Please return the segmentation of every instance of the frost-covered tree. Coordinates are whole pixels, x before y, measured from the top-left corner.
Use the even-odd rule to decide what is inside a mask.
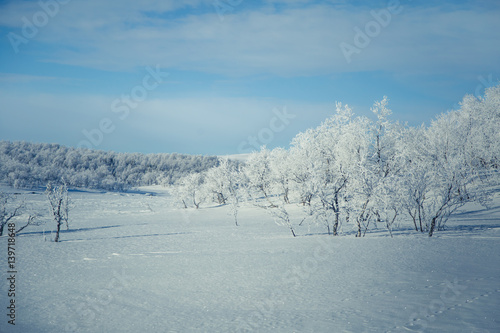
[[[241,201],[243,200],[245,191],[243,190],[247,182],[239,165],[227,158],[219,158],[219,165],[206,171],[206,180],[204,185],[205,193],[211,196],[213,201],[221,205],[229,204],[230,209],[236,225],[238,227],[238,213]]]
[[[290,221],[285,208],[274,199],[281,196],[283,203],[290,202],[290,193],[297,195],[315,221],[325,224],[329,234],[337,235],[343,223],[353,224],[357,236],[364,235],[372,221],[384,224],[391,234],[396,220],[406,212],[411,219],[417,231],[428,232],[430,237],[437,230],[443,229],[449,216],[465,203],[472,201],[486,202],[491,188],[497,185],[499,180],[500,139],[500,87],[488,88],[484,98],[466,96],[461,104],[461,109],[438,116],[430,126],[406,127],[390,120],[391,111],[386,96],[372,108],[377,121],[371,121],[363,117],[355,117],[349,107],[337,103],[337,113],[323,122],[319,127],[300,133],[293,139],[290,150],[276,149],[272,151],[265,149],[253,154],[245,167],[252,195],[264,208],[279,208],[274,215],[283,217],[282,221]]]
[[[430,190],[432,179],[432,171],[429,167],[425,152],[424,151],[427,146],[425,132],[425,128],[422,126],[418,128],[408,128],[405,132],[402,151],[404,158],[402,172],[402,185],[404,189],[404,194],[401,198],[406,211],[412,219],[416,231],[424,232],[424,226],[426,222],[426,213],[424,209],[424,202],[428,199],[427,194]]]
[[[400,201],[403,194],[402,188],[400,186],[400,182],[401,178],[397,176],[388,176],[380,179],[378,186],[375,188],[373,196],[373,217],[377,223],[383,223],[393,238],[393,229],[398,217],[402,214],[404,208]]]
[[[490,194],[489,186],[498,185],[498,174],[497,163],[500,152],[500,147],[498,143],[500,130],[499,122],[500,118],[500,92],[498,88],[488,90],[485,98],[473,99],[469,96],[464,99],[459,110],[440,115],[432,123],[427,132],[429,147],[426,151],[429,155],[431,165],[435,172],[433,186],[434,201],[429,216],[429,237],[436,230],[442,229],[449,215],[458,208],[470,201],[484,202]]]
[[[207,171],[205,177],[205,183],[204,188],[206,193],[212,197],[212,200],[220,205],[225,205],[227,201],[230,194],[229,162],[227,159],[219,159],[219,165],[208,170]]]
[[[376,222],[385,224],[392,237],[392,229],[398,216],[400,216],[403,210],[403,206],[400,199],[403,195],[402,188],[402,167],[406,164],[402,153],[404,149],[403,142],[404,129],[399,123],[389,120],[392,112],[388,107],[388,99],[385,95],[381,101],[375,102],[371,110],[376,115],[377,119],[373,126],[371,133],[372,137],[371,141],[372,145],[370,163],[373,175],[377,180],[371,196],[372,197],[373,215]]]
[[[50,211],[53,218],[56,223],[56,234],[54,242],[59,242],[59,236],[62,224],[66,223],[67,228],[69,229],[69,220],[70,202],[67,185],[64,182],[63,185],[55,186],[48,182],[46,190],[46,195],[48,199],[50,207]]]
[[[245,183],[247,180],[239,165],[232,163],[227,159],[220,160],[219,168],[221,168],[223,172],[223,176],[227,183],[226,189],[228,190],[227,201],[229,204],[234,221],[236,226],[238,226],[238,214],[240,206],[241,201],[245,199],[246,188],[245,187]]]
[[[406,162],[404,178],[407,195],[405,200],[407,209],[414,222],[415,229],[425,232],[432,236],[435,231],[443,229],[450,215],[459,208],[470,201],[481,201],[487,193],[480,186],[482,176],[488,173],[491,167],[491,163],[485,163],[486,152],[490,146],[489,142],[477,138],[473,133],[479,134],[470,122],[470,118],[466,116],[459,110],[439,115],[428,128],[421,128],[409,130],[406,136]],[[479,103],[477,110],[482,107]],[[492,125],[482,124],[487,127]]]
[[[270,158],[271,180],[272,184],[277,187],[277,191],[282,193],[283,201],[288,204],[290,203],[290,198],[292,172],[292,166],[293,162],[291,159],[290,153],[285,149],[281,148],[277,148],[270,151]]]
[[[289,152],[289,166],[291,185],[291,189],[300,197],[300,203],[304,206],[308,205],[310,208],[313,197],[316,193],[315,182],[312,181],[313,176],[312,171],[314,165],[314,161],[311,157],[313,153],[313,143],[315,132],[313,129],[309,129],[304,132],[299,134],[292,140]]]
[[[500,85],[486,89],[484,97],[477,97],[470,95],[466,95],[460,104],[460,110],[456,112],[462,127],[462,133],[465,144],[463,147],[467,159],[471,163],[470,167],[498,171],[500,167]]]
[[[246,193],[253,201],[254,205],[265,210],[274,220],[276,224],[286,226],[291,232],[294,237],[296,236],[287,208],[290,201],[290,176],[291,161],[288,151],[278,148],[271,151],[264,147],[262,147],[261,151],[252,153],[239,174],[242,185],[245,180],[248,184],[242,186],[245,190],[240,193]]]
[[[244,171],[248,180],[249,184],[248,184],[250,195],[256,199],[262,198],[269,199],[274,186],[273,179],[273,172],[271,166],[271,152],[264,146],[261,151],[252,153],[248,159],[245,166]]]
[[[455,210],[472,200],[473,194],[469,192],[469,187],[476,178],[476,173],[470,169],[463,148],[466,143],[463,136],[463,128],[461,122],[457,118],[457,114],[453,112],[446,115],[439,116],[432,124],[427,132],[429,145],[425,148],[428,155],[428,165],[431,170],[431,185],[432,193],[428,193],[427,197],[430,197],[432,201],[427,201],[427,205],[423,208],[428,210],[427,221],[429,236],[433,235],[435,229],[442,229],[448,218]]]
[[[6,193],[0,192],[0,236],[3,236],[4,227],[14,218],[22,214],[24,206],[24,202],[16,202],[15,197],[12,195]]]
[[[318,199],[312,201],[310,211],[315,220],[326,225],[329,234],[337,235],[341,224],[341,214],[349,200],[348,184],[353,174],[352,171],[360,164],[360,156],[366,154],[365,139],[358,136],[365,136],[365,130],[357,132],[361,125],[366,120],[360,118],[354,119],[352,111],[348,106],[337,102],[337,111],[335,115],[329,118],[314,130],[307,131],[297,136],[292,142],[295,153],[307,158],[306,169],[311,175],[306,177],[307,186],[301,187],[312,191],[311,196]],[[348,219],[348,210],[344,210],[344,219]]]
[[[296,236],[295,231],[293,225],[291,221],[291,217],[288,208],[289,204],[284,201],[281,195],[281,188],[275,184],[277,186],[270,186],[267,190],[267,195],[265,198],[259,197],[253,197],[254,205],[265,210],[274,220],[275,224],[287,227],[291,232],[294,238]]]
[[[204,183],[205,179],[203,174],[199,173],[194,173],[183,177],[177,182],[177,186],[175,188],[179,199],[183,204],[185,209],[193,205],[197,209],[204,200],[205,196],[202,191],[202,187]]]
[[[338,152],[339,159],[342,160],[349,177],[346,188],[346,204],[349,217],[355,224],[356,236],[360,237],[366,233],[373,214],[375,201],[374,194],[380,179],[373,165],[371,157],[371,123],[366,117],[356,117],[348,124],[343,127],[343,134],[341,138],[341,148]]]

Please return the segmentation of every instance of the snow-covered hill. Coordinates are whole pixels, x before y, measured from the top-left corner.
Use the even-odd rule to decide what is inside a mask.
[[[446,231],[437,232],[433,238],[410,230],[397,231],[392,239],[385,229],[373,230],[363,238],[355,238],[350,230],[344,230],[342,236],[334,237],[325,234],[324,226],[296,225],[297,238],[293,238],[286,227],[276,225],[265,212],[249,204],[239,210],[239,227],[235,227],[228,206],[180,210],[163,187],[146,187],[135,192],[121,193],[74,191],[70,193],[74,206],[71,214],[70,229],[62,231],[60,243],[51,242],[54,223],[48,221],[44,226],[27,228],[15,238],[15,280],[12,286],[7,265],[9,237],[1,237],[1,304],[4,314],[0,322],[0,332],[346,332],[500,332],[500,192],[496,196],[492,209],[469,205],[453,216]],[[31,207],[47,208],[43,191],[23,192]],[[8,324],[9,302],[15,300],[15,326]],[[6,297],[13,286],[16,297]],[[301,209],[292,205],[290,209]]]
[[[8,184],[17,188],[27,188],[39,186],[45,186],[48,182],[61,183],[62,179],[71,187],[78,187],[120,191],[136,186],[158,184],[172,184],[185,175],[195,172],[201,172],[217,165],[217,158],[213,156],[190,155],[173,153],[165,154],[119,153],[109,151],[93,150],[68,147],[55,144],[33,143],[22,141],[12,142],[0,141],[0,182]]]

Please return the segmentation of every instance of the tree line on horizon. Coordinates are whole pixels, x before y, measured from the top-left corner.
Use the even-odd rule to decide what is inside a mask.
[[[175,153],[165,154],[120,153],[68,147],[57,144],[0,141],[0,181],[16,188],[26,188],[45,187],[47,183],[61,184],[63,180],[67,186],[79,188],[101,189],[113,191],[119,191],[138,186],[166,184],[171,184],[187,174],[202,171],[217,165],[218,161],[217,157],[180,154]]]

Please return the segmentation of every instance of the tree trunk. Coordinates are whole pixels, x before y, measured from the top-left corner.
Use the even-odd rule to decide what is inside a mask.
[[[290,203],[289,196],[289,190],[290,189],[286,188],[284,194],[284,202],[288,204]]]
[[[239,226],[237,216],[238,214],[237,207],[234,207],[234,211],[233,213],[235,221],[235,225],[238,226]]]
[[[433,233],[435,228],[436,222],[437,217],[434,217],[431,222],[431,224],[429,232],[429,237],[432,237]]]
[[[370,221],[369,219],[368,222],[369,223],[367,223],[363,233],[363,236],[364,238],[369,227]]]
[[[226,198],[225,198],[223,193],[221,193],[221,198],[223,206],[224,205],[226,205],[227,201],[226,202]]]
[[[420,226],[420,231],[423,232],[424,232],[423,227],[422,221],[421,208],[420,204],[419,202],[418,210],[418,214]]]
[[[339,217],[339,212],[336,212],[335,215],[335,222],[333,226],[333,236],[337,236],[338,234]]]
[[[54,241],[57,242],[59,241],[59,236],[61,225],[62,224],[60,220],[59,222],[58,220],[57,225],[56,237]]]
[[[392,226],[394,223],[398,215],[398,213],[396,209],[395,208],[395,213],[394,217],[393,217],[391,222],[389,226],[389,223],[387,226],[390,232],[391,238],[393,238],[392,227]]]
[[[367,200],[363,205],[361,214],[358,214],[360,215],[356,217],[356,221],[358,229],[356,237],[361,237],[362,235],[362,230],[361,232],[362,227],[362,223],[364,226],[365,221],[368,221],[370,216],[369,211],[367,214],[366,212],[370,199],[367,199]],[[364,232],[363,237],[365,235],[368,228],[369,223],[368,223]],[[365,212],[366,213],[366,217],[365,214]]]
[[[412,219],[414,223],[415,231],[419,232],[418,231],[418,228],[416,220],[416,208],[414,212],[412,212],[412,209],[408,208],[407,207],[408,212]]]
[[[333,229],[333,235],[336,236],[338,235],[338,229],[340,216],[340,210],[338,200],[338,192],[336,192],[335,195],[333,205],[333,209],[335,213],[335,223]]]
[[[359,219],[357,219],[357,222],[356,220],[358,229],[357,232],[356,237],[361,237],[361,223]]]

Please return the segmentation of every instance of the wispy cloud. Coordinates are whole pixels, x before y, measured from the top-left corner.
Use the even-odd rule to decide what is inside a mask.
[[[286,145],[296,132],[318,125],[333,109],[332,104],[336,101],[352,104],[358,114],[368,112],[374,100],[389,94],[396,118],[417,123],[427,121],[435,114],[451,108],[466,92],[475,93],[481,75],[496,81],[500,73],[498,32],[500,28],[500,3],[486,0],[441,2],[400,0],[397,12],[392,12],[386,24],[380,24],[374,16],[388,10],[389,1],[305,0],[267,0],[238,2],[220,18],[212,0],[68,1],[25,43],[18,44],[18,54],[10,47],[7,33],[23,34],[23,25],[41,11],[40,2],[12,0],[0,3],[0,32],[5,36],[0,43],[0,94],[3,104],[0,114],[0,133],[4,139],[32,139],[75,145],[81,140],[82,130],[95,128],[103,117],[113,119],[116,129],[99,148],[121,150],[235,153],[238,143],[269,125],[272,108],[286,106],[297,114],[297,120],[274,140],[272,145]],[[111,102],[140,85],[148,65],[169,72],[170,76],[121,123],[110,110]],[[365,34],[370,25],[378,24],[368,44],[352,55],[349,62],[340,47],[342,43],[355,44],[359,30]]]
[[[298,5],[278,10],[271,6],[257,8],[240,5],[241,9],[227,14],[224,23],[220,21],[209,1],[194,1],[182,2],[184,7],[172,1],[161,2],[149,1],[138,3],[131,1],[112,3],[95,1],[71,2],[38,39],[40,43],[50,45],[57,51],[45,56],[45,61],[110,70],[127,70],[145,64],[157,63],[165,68],[188,69],[233,76],[263,73],[286,76],[379,70],[396,72],[433,71],[452,71],[454,66],[461,65],[477,72],[482,64],[490,64],[500,52],[497,34],[500,29],[500,11],[497,7],[485,13],[482,7],[453,9],[448,6],[412,7],[401,0],[403,10],[361,54],[355,56],[351,64],[347,64],[339,46],[341,42],[352,43],[355,33],[353,27],[362,28],[371,19],[369,11],[360,11],[351,6],[298,1]],[[10,2],[0,22],[5,25],[12,24],[12,18],[28,15],[33,6],[20,1],[18,6]],[[190,15],[189,11],[174,15],[160,14],[198,7],[204,8],[199,15]],[[154,9],[155,15],[147,14]]]

